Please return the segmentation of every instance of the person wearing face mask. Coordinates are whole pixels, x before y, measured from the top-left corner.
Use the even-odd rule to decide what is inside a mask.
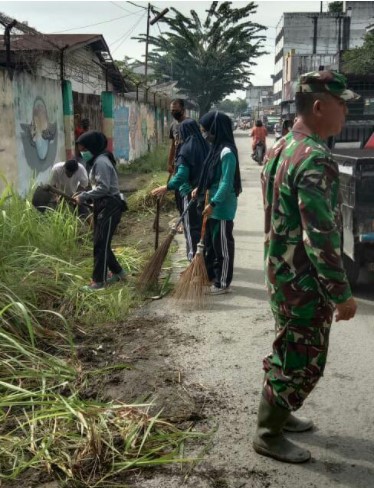
[[[111,241],[114,233],[120,221],[122,213],[125,209],[125,203],[121,198],[117,173],[115,168],[116,162],[112,153],[107,150],[107,138],[103,133],[95,131],[88,131],[78,138],[77,143],[83,159],[87,165],[92,190],[83,192],[74,197],[77,203],[81,204],[89,201],[93,201],[94,217],[94,234],[93,238],[94,244],[94,266],[91,284],[85,287],[88,291],[98,290],[109,284],[124,280],[125,272],[117,260],[111,248]],[[109,278],[107,274],[108,267],[111,273]]]
[[[209,147],[207,143],[203,138],[198,125],[193,119],[186,119],[181,123],[179,128],[180,142],[176,164],[176,173],[165,186],[158,187],[152,191],[152,195],[160,197],[170,190],[178,191],[182,199],[182,209],[186,209],[191,198],[191,190],[196,187],[199,181],[204,161],[209,151]],[[187,257],[190,262],[193,258],[197,249],[197,245],[200,239],[202,221],[201,216],[201,212],[198,212],[196,204],[192,204],[189,208],[184,218],[184,230],[186,241],[187,253]]]
[[[182,122],[186,119],[185,110],[185,104],[183,99],[176,99],[171,102],[170,111],[174,120],[172,122],[170,127],[169,138],[171,141],[169,152],[168,163],[168,170],[169,174],[173,174],[175,170],[175,162],[177,154],[177,149],[179,145],[179,127]]]
[[[187,119],[185,112],[185,103],[183,99],[176,99],[171,102],[170,109],[173,119],[174,119],[170,127],[169,137],[171,141],[170,150],[169,148],[168,164],[169,180],[175,172],[176,167],[175,164],[177,158],[180,145],[180,138],[179,129],[180,125],[183,121]],[[178,190],[175,190],[175,200],[177,209],[179,213],[183,212],[183,200]],[[179,232],[183,232],[183,226],[180,226]]]
[[[237,208],[237,199],[242,190],[238,154],[233,134],[231,119],[225,114],[218,112],[209,112],[200,119],[200,123],[203,136],[211,143],[211,149],[205,161],[203,170],[198,187],[193,193],[201,198],[208,192],[210,202],[204,207],[203,215],[208,215],[205,240],[205,260],[209,278],[214,281],[209,294],[218,295],[229,292],[233,274],[234,255],[235,245],[233,234],[233,223]]]

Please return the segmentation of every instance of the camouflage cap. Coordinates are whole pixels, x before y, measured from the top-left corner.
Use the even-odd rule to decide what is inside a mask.
[[[356,93],[347,89],[347,81],[344,75],[336,71],[330,71],[327,70],[323,71],[316,71],[303,74],[300,77],[297,85],[296,92],[311,93],[329,93],[346,101],[351,100],[356,100],[361,97]]]

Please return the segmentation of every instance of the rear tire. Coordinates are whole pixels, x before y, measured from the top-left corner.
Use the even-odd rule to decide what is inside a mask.
[[[351,287],[355,286],[358,280],[360,272],[360,263],[358,259],[354,261],[347,256],[347,255],[343,253],[343,262],[347,277]]]

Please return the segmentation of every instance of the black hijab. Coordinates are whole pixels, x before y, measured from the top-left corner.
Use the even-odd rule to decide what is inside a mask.
[[[204,163],[204,168],[199,183],[199,193],[205,193],[210,187],[213,182],[217,166],[221,161],[221,152],[223,148],[227,147],[233,152],[236,158],[236,167],[234,179],[234,189],[237,196],[242,192],[238,153],[234,138],[231,119],[226,114],[216,111],[205,114],[200,120],[201,126],[214,138],[208,155]]]
[[[194,188],[197,186],[202,172],[204,160],[206,159],[209,151],[209,146],[202,136],[197,122],[192,119],[186,119],[179,125],[180,144],[176,161],[177,168],[181,164],[190,167],[190,182]]]
[[[108,157],[115,168],[116,164],[116,161],[112,153],[106,150],[107,146],[107,139],[105,135],[101,132],[92,130],[93,131],[88,131],[80,135],[76,142],[84,147],[93,154],[93,158],[92,158],[86,162],[87,166],[87,169],[91,169],[96,159],[100,155],[104,155]]]

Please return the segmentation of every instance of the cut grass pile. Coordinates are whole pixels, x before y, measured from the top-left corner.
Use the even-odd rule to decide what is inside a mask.
[[[128,469],[180,461],[177,455],[185,439],[197,434],[180,431],[171,425],[147,414],[147,406],[85,400],[80,397],[80,390],[89,379],[77,359],[72,330],[76,324],[96,326],[122,320],[129,309],[142,300],[132,284],[114,286],[98,293],[84,294],[79,289],[89,278],[92,266],[90,232],[63,204],[57,211],[40,213],[34,209],[28,200],[22,199],[8,187],[0,198],[0,436],[0,479],[16,480],[26,471],[50,473],[57,479],[68,480],[86,487],[101,486]],[[122,247],[117,249],[120,261],[129,274],[139,271],[144,257],[135,249]]]

